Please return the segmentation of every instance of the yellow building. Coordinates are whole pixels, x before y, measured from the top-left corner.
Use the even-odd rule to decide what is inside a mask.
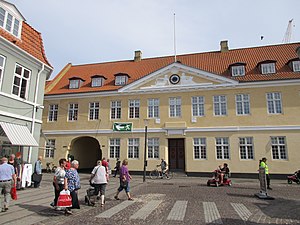
[[[197,175],[201,173],[209,173],[222,163],[228,163],[232,173],[238,176],[257,174],[258,162],[263,157],[267,157],[271,174],[290,174],[299,168],[300,156],[298,152],[300,143],[300,60],[296,52],[300,43],[285,44],[229,50],[226,41],[222,41],[220,51],[181,55],[176,57],[176,62],[174,56],[143,59],[141,51],[136,51],[134,60],[78,65],[67,64],[53,80],[48,82],[45,90],[43,124],[42,128],[45,138],[39,145],[46,145],[46,149],[42,150],[46,161],[56,163],[59,159],[70,154],[80,161],[82,168],[92,168],[100,157],[109,158],[113,168],[117,158],[129,158],[130,171],[143,172],[144,161],[145,141],[146,145],[147,171],[153,169],[164,157],[171,169],[185,172],[189,175]]]

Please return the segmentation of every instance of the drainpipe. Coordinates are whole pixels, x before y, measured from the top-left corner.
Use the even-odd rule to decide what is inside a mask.
[[[33,108],[32,121],[31,132],[32,136],[34,134],[35,124],[36,111],[39,107],[37,106],[37,102],[39,87],[39,82],[41,73],[45,70],[45,65],[43,62],[42,67],[42,69],[38,72],[37,76],[36,91],[35,89],[34,104]],[[32,146],[30,146],[29,149],[27,162],[30,163],[31,160]]]

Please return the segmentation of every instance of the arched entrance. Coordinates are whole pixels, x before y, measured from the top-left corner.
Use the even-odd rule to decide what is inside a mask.
[[[99,143],[97,139],[87,136],[83,136],[85,137],[79,137],[75,139],[72,140],[71,144],[71,148],[69,154],[75,157],[73,158],[77,160],[78,160],[80,164],[80,169],[89,169],[93,168],[96,164],[97,160],[101,159],[102,157],[102,151]]]

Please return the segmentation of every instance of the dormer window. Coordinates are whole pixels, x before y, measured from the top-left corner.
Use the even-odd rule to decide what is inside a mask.
[[[276,61],[271,60],[267,60],[269,61],[266,61],[259,63],[260,70],[262,74],[272,74],[276,73]]]
[[[243,63],[236,63],[231,65],[230,64],[229,68],[231,72],[231,75],[234,76],[244,76],[245,74],[245,65],[247,64]]]
[[[76,89],[80,88],[80,87],[85,80],[82,79],[78,77],[71,77],[73,78],[69,78],[69,89]]]
[[[20,38],[21,28],[21,21],[23,20],[22,16],[18,13],[18,11],[15,7],[15,6],[9,3],[8,3],[6,7],[4,6],[0,6],[0,27],[1,27],[15,36],[19,38]]]
[[[300,60],[298,61],[293,61],[292,64],[293,72],[300,72]]]
[[[104,85],[104,80],[108,79],[101,75],[95,75],[90,78],[92,78],[91,87],[100,87]]]
[[[118,86],[122,86],[127,84],[129,76],[128,74],[120,73],[119,74],[115,74],[115,85]]]

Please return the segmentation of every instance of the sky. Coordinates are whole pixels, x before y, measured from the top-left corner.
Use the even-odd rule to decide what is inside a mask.
[[[220,40],[228,40],[229,49],[278,44],[282,43],[287,30],[288,21],[293,19],[291,42],[300,42],[300,0],[157,0],[16,0],[7,0],[15,5],[26,19],[29,24],[42,34],[46,55],[54,69],[51,79],[59,73],[68,62],[74,65],[97,63],[112,61],[129,60],[134,59],[134,51],[141,50],[144,58],[149,58],[174,55],[174,46],[176,46],[176,55],[214,51],[220,50]]]

